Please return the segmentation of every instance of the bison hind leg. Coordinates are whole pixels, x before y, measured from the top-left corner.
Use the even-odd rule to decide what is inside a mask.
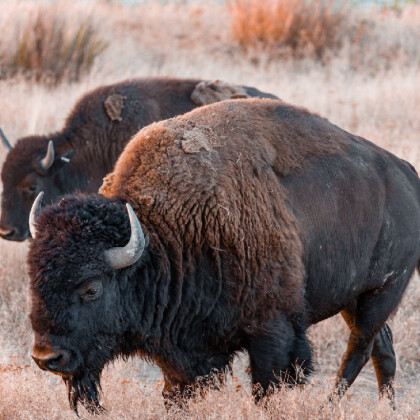
[[[312,353],[310,344],[306,336],[305,330],[296,319],[289,319],[287,316],[283,315],[264,324],[263,333],[251,338],[248,348],[254,397],[257,401],[266,394],[272,392],[275,387],[284,384],[291,386],[302,384],[305,382],[305,377],[312,372]]]
[[[395,394],[393,385],[396,369],[396,358],[393,346],[393,338],[391,328],[385,322],[380,331],[375,335],[371,355],[371,359],[373,363],[377,378],[380,394],[389,398],[391,406],[395,409]],[[341,312],[341,313],[349,328],[351,329],[355,323],[355,315],[357,307],[357,303],[355,300],[350,306]]]
[[[371,356],[373,360],[375,368],[379,374],[378,379],[381,393],[387,395],[390,399],[391,405],[394,406],[394,394],[392,386],[392,382],[395,372],[394,360],[395,356],[392,344],[392,338],[389,327],[384,323],[396,308],[407,285],[414,268],[414,263],[410,270],[406,269],[401,274],[395,270],[382,287],[362,293],[356,300],[354,315],[347,311],[348,322],[350,321],[350,335],[346,351],[344,355],[337,375],[336,388],[329,400],[333,401],[342,396],[355,379]]]

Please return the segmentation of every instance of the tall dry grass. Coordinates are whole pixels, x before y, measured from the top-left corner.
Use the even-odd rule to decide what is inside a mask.
[[[232,39],[237,42],[241,49],[248,53],[254,51],[259,54],[263,51],[268,52],[270,59],[313,57],[324,63],[337,56],[346,56],[352,69],[361,72],[369,71],[373,74],[383,69],[390,69],[395,61],[410,66],[419,66],[420,44],[414,40],[420,36],[419,17],[419,5],[413,2],[403,5],[399,2],[389,5],[355,8],[351,1],[338,0],[226,0]]]
[[[89,13],[92,23],[109,46],[92,65],[91,71],[76,82],[61,81],[58,85],[48,87],[20,76],[0,81],[0,125],[12,143],[23,135],[52,132],[60,128],[76,99],[89,89],[131,77],[167,75],[186,77],[218,78],[241,84],[251,85],[275,94],[287,101],[316,111],[344,129],[367,138],[420,168],[420,72],[419,67],[420,7],[413,5],[397,13],[374,8],[353,11],[357,18],[350,17],[351,24],[358,25],[363,19],[369,27],[356,42],[346,44],[326,62],[322,63],[308,56],[298,59],[273,58],[269,51],[242,50],[232,36],[228,11],[221,3],[170,4],[163,6],[153,2],[143,5],[123,5],[118,3],[65,1],[58,4],[41,4],[60,17],[64,10],[68,19],[77,24]],[[420,408],[419,374],[420,368],[420,280],[417,274],[411,281],[398,311],[391,321],[398,363],[396,383],[398,411],[392,412],[386,402],[378,401],[375,374],[369,361],[346,396],[336,407],[325,404],[346,345],[349,330],[339,316],[311,327],[309,333],[314,345],[316,372],[305,389],[282,390],[272,399],[266,409],[254,405],[245,369],[247,365],[246,355],[235,360],[234,375],[222,392],[210,392],[207,397],[193,402],[187,412],[166,414],[161,398],[162,380],[159,371],[137,358],[126,362],[118,361],[104,372],[103,401],[110,419],[148,418],[211,419],[330,418],[359,420],[383,418],[417,419]],[[30,301],[25,263],[27,245],[0,241],[0,419],[62,419],[75,417],[68,407],[64,386],[59,378],[38,369],[30,359],[32,334],[28,318]],[[13,29],[39,10],[39,2],[3,1],[0,5],[0,45],[12,45]],[[0,147],[0,166],[5,159],[5,150]],[[81,418],[90,418],[86,412],[81,411]]]
[[[19,24],[13,26],[11,32],[15,32],[12,36],[0,43],[0,78],[8,78],[18,75],[22,75],[35,81],[50,84],[56,84],[65,79],[69,81],[77,81],[84,75],[90,71],[96,59],[107,47],[108,43],[103,40],[88,16],[76,21],[68,18],[63,8],[54,8],[41,4],[34,14],[28,14],[25,18],[21,18]]]
[[[291,50],[294,55],[301,55],[310,52],[314,53],[317,58],[321,58],[327,50],[337,50],[341,45],[349,25],[348,16],[350,9],[346,2],[334,0],[227,0],[227,6],[230,16],[233,37],[243,47],[284,48]]]

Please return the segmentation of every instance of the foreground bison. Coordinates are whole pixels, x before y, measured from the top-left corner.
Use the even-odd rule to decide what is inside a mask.
[[[198,109],[183,116],[150,125],[139,132],[127,146],[99,191],[104,195],[69,196],[39,213],[35,202],[31,224],[35,237],[29,253],[32,299],[31,321],[35,334],[33,358],[41,368],[61,375],[68,386],[70,405],[76,410],[78,401],[94,412],[100,410],[98,391],[101,372],[105,365],[116,357],[138,354],[161,367],[165,380],[163,395],[167,401],[180,401],[191,393],[198,377],[202,385],[212,372],[225,372],[237,351],[249,352],[252,381],[258,398],[281,380],[294,384],[311,371],[311,351],[305,332],[310,325],[341,312],[350,328],[350,338],[337,377],[337,394],[350,385],[371,356],[381,391],[391,391],[396,366],[391,333],[385,322],[397,306],[420,257],[420,180],[408,164],[364,139],[347,133],[316,115],[276,100],[253,99],[222,102]]]
[[[1,206],[0,235],[3,239],[22,241],[29,236],[28,217],[32,202],[40,190],[45,192],[45,203],[57,202],[63,195],[76,191],[93,192],[98,190],[104,176],[109,172],[131,136],[141,128],[155,121],[172,117],[190,111],[196,107],[229,98],[250,96],[263,97],[275,97],[252,88],[233,85],[219,81],[211,82],[189,79],[150,78],[132,80],[99,88],[84,96],[74,107],[61,131],[47,136],[32,136],[21,139],[12,147],[0,129],[0,137],[9,151],[2,172],[3,192]]]

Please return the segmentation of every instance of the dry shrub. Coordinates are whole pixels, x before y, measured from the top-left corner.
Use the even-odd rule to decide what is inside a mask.
[[[50,84],[56,84],[64,79],[71,81],[78,81],[81,76],[89,72],[96,58],[108,47],[108,43],[101,39],[92,23],[86,18],[75,23],[67,20],[62,13],[58,12],[53,8],[44,7],[37,10],[37,12],[29,18],[19,32],[14,47],[7,50],[7,57],[2,57],[3,68],[0,74],[4,77],[10,77],[20,73],[37,81],[46,82]]]
[[[327,50],[335,49],[341,46],[342,36],[346,29],[348,10],[345,3],[333,0],[227,0],[227,7],[229,12],[233,37],[242,46],[246,48],[259,46],[273,48],[285,47],[298,56],[308,52],[313,52],[319,58],[323,56]]]

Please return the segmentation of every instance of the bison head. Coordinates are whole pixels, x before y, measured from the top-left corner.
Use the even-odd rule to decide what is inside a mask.
[[[4,163],[1,176],[3,185],[1,205],[0,236],[5,239],[19,241],[25,240],[29,235],[28,217],[33,200],[39,191],[45,191],[45,202],[51,202],[68,191],[68,180],[63,169],[69,161],[73,154],[73,150],[57,151],[52,140],[46,137],[27,137],[19,140],[13,149],[2,132],[0,132],[4,145],[8,148],[9,152]]]
[[[127,338],[131,334],[135,307],[134,303],[138,283],[130,280],[132,272],[141,264],[140,257],[145,247],[145,239],[139,222],[131,207],[127,204],[128,214],[121,201],[107,199],[101,196],[71,196],[61,200],[58,204],[45,207],[36,218],[38,199],[31,214],[31,218],[37,225],[30,227],[35,237],[31,244],[28,259],[31,282],[32,306],[30,318],[35,335],[33,351],[33,358],[41,369],[61,375],[68,388],[70,406],[77,412],[77,403],[81,402],[89,411],[96,413],[102,410],[99,400],[100,380],[101,371],[105,365],[119,355],[127,356],[135,351],[127,348]]]

